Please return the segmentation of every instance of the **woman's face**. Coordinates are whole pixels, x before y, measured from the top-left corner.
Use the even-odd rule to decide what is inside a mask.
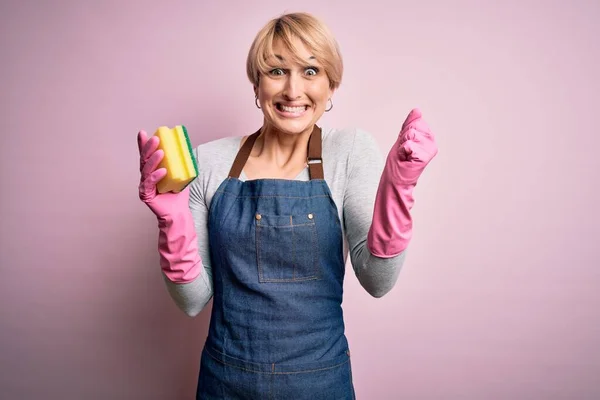
[[[290,53],[280,40],[276,40],[273,47],[274,53],[278,58],[281,65],[261,76],[258,88],[255,89],[266,123],[280,132],[288,134],[298,134],[312,129],[314,125],[322,115],[333,92],[329,87],[329,80],[323,68],[299,39],[295,39],[294,44],[297,49],[299,58],[306,61],[301,65],[294,63]]]

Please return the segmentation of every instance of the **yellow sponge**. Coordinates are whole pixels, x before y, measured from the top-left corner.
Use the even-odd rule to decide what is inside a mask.
[[[164,156],[158,168],[166,168],[167,174],[157,184],[157,189],[159,193],[172,192],[180,192],[198,176],[198,171],[197,162],[194,156],[190,140],[185,126],[178,125],[171,129],[166,126],[162,126],[158,128],[155,134],[160,139],[159,148],[164,151]]]

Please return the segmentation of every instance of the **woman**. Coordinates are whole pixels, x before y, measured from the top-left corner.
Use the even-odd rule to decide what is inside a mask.
[[[361,285],[373,296],[381,297],[393,287],[404,260],[405,250],[411,238],[412,191],[423,168],[438,153],[434,138],[416,109],[409,114],[385,164],[371,135],[359,130],[323,129],[317,125],[319,118],[333,107],[332,96],[341,83],[343,66],[337,43],[327,28],[311,15],[295,12],[270,21],[258,34],[249,51],[246,70],[254,89],[256,106],[264,113],[264,125],[250,136],[223,138],[196,147],[199,175],[182,193],[156,194],[156,184],[167,172],[157,167],[163,155],[156,137],[149,138],[143,130],[138,135],[141,168],[140,197],[158,217],[160,261],[168,291],[181,310],[194,317],[214,298],[208,337],[202,354],[197,399],[354,399],[349,349],[341,309],[345,263],[350,252],[352,267]]]

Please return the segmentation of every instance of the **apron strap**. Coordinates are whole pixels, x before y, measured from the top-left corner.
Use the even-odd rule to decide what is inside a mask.
[[[307,163],[309,168],[309,173],[310,179],[324,179],[324,175],[322,155],[322,135],[321,128],[315,125],[309,138]],[[240,149],[237,154],[233,164],[229,173],[229,177],[239,178],[245,164],[250,154],[254,144],[262,129],[260,129],[249,136]]]
[[[255,134],[250,135],[239,150],[229,173],[229,177],[239,178],[242,170],[251,152],[253,146],[256,139],[260,134],[260,129],[254,133]]]

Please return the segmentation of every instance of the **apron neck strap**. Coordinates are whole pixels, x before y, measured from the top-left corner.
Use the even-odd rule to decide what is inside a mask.
[[[309,173],[310,179],[324,179],[323,163],[322,158],[322,139],[321,128],[315,125],[309,138],[307,163],[309,168]],[[260,129],[248,137],[238,152],[233,164],[229,173],[229,177],[239,178],[243,168],[250,154],[254,144],[262,129]]]

